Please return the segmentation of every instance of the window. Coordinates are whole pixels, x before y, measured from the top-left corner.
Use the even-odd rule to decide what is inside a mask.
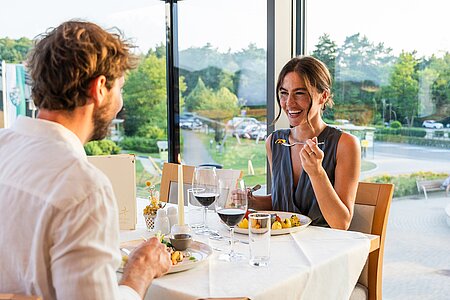
[[[237,0],[206,1],[201,0],[178,1],[178,10],[179,18],[178,29],[181,105],[180,123],[182,144],[181,156],[184,163],[195,166],[204,163],[215,164],[223,168],[244,170],[247,186],[266,183],[266,160],[264,140],[267,135],[266,90],[266,37],[267,33],[266,1],[262,0],[243,1]]]
[[[441,290],[447,277],[441,272],[448,267],[446,256],[438,256],[448,246],[433,246],[441,237],[439,231],[448,229],[445,223],[444,198],[418,204],[424,197],[417,195],[416,179],[420,177],[445,178],[450,171],[450,129],[446,128],[450,122],[450,40],[447,35],[438,34],[442,28],[448,28],[447,16],[448,4],[437,0],[426,1],[342,1],[321,0],[307,2],[306,53],[315,56],[327,64],[334,79],[333,90],[335,106],[323,114],[327,121],[353,133],[360,138],[364,151],[361,180],[393,181],[396,185],[394,197],[407,201],[393,201],[388,228],[384,264],[384,297],[391,299],[404,299],[418,294],[438,299],[446,297],[429,291]],[[426,222],[427,217],[441,220],[431,225]],[[437,257],[429,260],[431,253]],[[406,288],[405,281],[413,289]],[[355,124],[351,127],[342,122]],[[409,200],[418,196],[420,200]]]

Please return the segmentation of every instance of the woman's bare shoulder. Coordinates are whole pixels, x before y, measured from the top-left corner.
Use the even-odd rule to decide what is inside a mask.
[[[339,140],[338,146],[337,149],[337,155],[340,156],[347,156],[350,154],[355,155],[359,155],[360,149],[360,144],[359,139],[355,136],[351,134],[344,132],[343,132]]]

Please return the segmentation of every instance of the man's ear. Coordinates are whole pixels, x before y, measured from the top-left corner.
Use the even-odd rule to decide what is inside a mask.
[[[100,75],[91,81],[90,92],[90,97],[95,105],[97,106],[101,106],[103,100],[106,96],[107,91],[106,84],[106,78],[104,75]]]

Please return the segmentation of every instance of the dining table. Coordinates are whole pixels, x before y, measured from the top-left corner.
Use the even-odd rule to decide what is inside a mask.
[[[192,229],[193,240],[213,250],[207,257],[198,261],[188,270],[167,274],[154,280],[148,290],[145,299],[178,299],[182,300],[236,297],[248,298],[253,300],[286,299],[349,299],[368,257],[369,252],[379,249],[379,236],[315,226],[310,225],[299,231],[281,235],[272,235],[270,239],[270,264],[266,267],[256,267],[249,264],[248,259],[235,262],[219,261],[220,254],[229,251],[229,229],[211,209],[207,215],[209,227],[216,230],[221,239],[213,238],[206,235],[199,235]],[[138,215],[136,230],[124,230],[120,232],[120,241],[124,244],[153,236],[157,233],[147,230],[143,217]],[[249,258],[248,235],[235,233],[234,250]],[[188,224],[195,214],[200,214],[199,210],[186,207],[186,221]],[[138,210],[145,205],[146,199],[138,199]]]

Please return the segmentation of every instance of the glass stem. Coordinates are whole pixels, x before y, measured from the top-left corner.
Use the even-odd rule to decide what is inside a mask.
[[[231,242],[230,247],[230,256],[234,256],[234,226],[232,227],[230,227],[230,244]]]
[[[204,206],[203,221],[205,230],[207,227],[208,229],[207,222],[207,212],[208,208],[205,206]]]

